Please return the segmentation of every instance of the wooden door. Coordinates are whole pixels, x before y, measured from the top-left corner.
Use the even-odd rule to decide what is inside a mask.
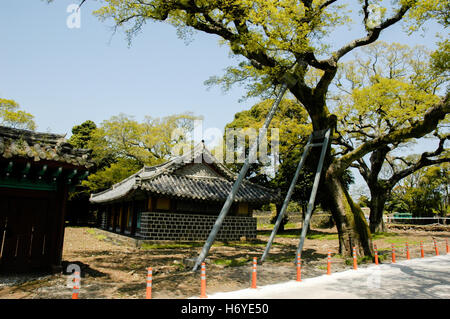
[[[53,257],[55,252],[50,250],[51,244],[55,239],[53,235],[56,230],[52,229],[53,221],[56,216],[56,201],[54,193],[50,192],[38,191],[17,190],[9,192],[2,190],[0,194],[0,270],[4,271],[21,272],[44,267],[49,266]]]

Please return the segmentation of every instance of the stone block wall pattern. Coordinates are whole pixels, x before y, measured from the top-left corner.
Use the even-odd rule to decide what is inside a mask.
[[[170,213],[150,212],[143,212],[141,216],[141,226],[139,238],[145,240],[166,240],[187,241],[206,240],[218,216]],[[230,216],[225,218],[221,228],[216,238],[218,240],[239,241],[243,236],[247,239],[256,239],[257,233],[257,219],[252,217],[244,217]]]

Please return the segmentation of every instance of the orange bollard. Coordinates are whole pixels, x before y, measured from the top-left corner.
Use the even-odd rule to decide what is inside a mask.
[[[255,289],[256,288],[257,288],[256,284],[257,278],[257,268],[256,270],[257,264],[257,258],[255,257],[253,258],[252,275],[252,281],[251,288]]]
[[[73,280],[74,284],[73,288],[72,299],[78,299],[79,292],[80,286],[80,282],[81,278],[80,276],[80,272],[76,271],[74,273],[74,278]]]
[[[439,256],[439,253],[436,241],[437,240],[433,239],[434,243],[435,252],[436,256]]]
[[[206,274],[205,265],[204,261],[201,265],[201,293],[200,298],[207,298],[206,291]]]
[[[411,259],[410,258],[410,253],[408,244],[406,241],[406,252],[407,260]]]
[[[353,269],[355,269],[356,271],[357,267],[357,260],[356,249],[357,248],[353,247]]]
[[[296,281],[299,282],[301,282],[301,258],[299,253],[297,256],[297,277]]]
[[[146,285],[146,299],[151,299],[152,297],[152,268],[150,267],[149,266],[148,271]]]
[[[327,275],[331,275],[331,252],[332,251],[328,250],[327,271]]]
[[[375,261],[376,266],[377,265],[379,264],[378,261],[378,255],[377,246],[374,244]]]
[[[424,254],[423,243],[421,240],[420,244],[421,252],[421,258],[424,258]]]
[[[449,250],[448,241],[446,238],[446,253],[449,254]]]
[[[396,259],[395,256],[396,258],[395,253],[395,247],[393,243],[392,245],[392,263],[395,263],[396,261]]]

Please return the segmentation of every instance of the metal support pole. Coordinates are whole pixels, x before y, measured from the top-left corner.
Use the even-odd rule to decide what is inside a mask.
[[[302,228],[300,240],[298,248],[296,252],[296,256],[300,254],[301,257],[301,254],[304,243],[311,216],[314,206],[315,199],[317,192],[324,161],[326,152],[328,148],[329,141],[331,132],[331,128],[326,132],[324,140],[321,153],[317,169],[311,194]]]
[[[284,201],[280,212],[278,216],[272,232],[263,254],[260,260],[261,264],[264,261],[268,253],[271,248],[272,244],[277,232],[290,200],[299,176],[299,174],[305,162],[310,149],[313,145],[311,144],[312,138],[312,134],[311,134],[304,149],[301,159],[299,163],[293,179],[292,180],[288,191]]]
[[[230,193],[227,198],[215,223],[197,259],[192,271],[196,271],[198,267],[205,259],[211,247],[232,204],[235,198],[235,196],[250,166],[250,157],[255,156],[259,142],[266,133],[272,119],[284,95],[288,88],[288,84],[286,83],[282,85],[282,86],[279,94],[268,114],[262,128],[259,133],[258,137],[250,147],[249,155],[246,159],[234,184]]]

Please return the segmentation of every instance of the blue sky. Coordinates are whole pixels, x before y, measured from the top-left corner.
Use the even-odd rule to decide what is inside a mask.
[[[57,0],[51,4],[38,0],[0,0],[0,97],[13,99],[34,116],[39,130],[70,135],[72,127],[89,119],[99,124],[103,121],[122,112],[141,120],[146,116],[161,117],[188,111],[204,117],[203,129],[216,128],[223,130],[224,126],[233,119],[235,113],[250,108],[258,100],[237,101],[245,94],[239,86],[224,95],[218,86],[209,90],[202,83],[212,75],[222,75],[225,68],[237,62],[236,58],[230,58],[227,47],[219,46],[217,37],[196,32],[189,46],[178,38],[174,27],[161,23],[148,23],[129,48],[123,32],[112,34],[112,22],[100,22],[91,12],[100,6],[100,1],[87,0],[81,9],[81,28],[68,28],[66,22],[70,14],[66,11],[69,4],[78,4],[79,0]],[[402,25],[398,24],[382,33],[380,40],[411,45],[421,44],[433,49],[436,40],[435,34],[441,29],[432,23],[427,31],[408,36],[402,30]],[[362,35],[361,29],[357,27],[339,28],[329,36],[335,49]],[[422,143],[420,149],[436,147],[433,143]],[[356,173],[357,185],[361,184],[361,177]]]
[[[0,5],[0,39],[1,43],[0,58],[0,96],[16,100],[24,109],[33,114],[38,125],[38,130],[59,133],[70,133],[72,126],[89,119],[98,123],[122,112],[141,119],[146,115],[158,117],[189,111],[205,116],[205,125],[223,128],[226,123],[232,120],[234,113],[253,104],[241,105],[237,101],[243,93],[239,89],[224,95],[219,88],[208,89],[202,84],[210,75],[222,74],[222,70],[230,63],[227,50],[217,45],[217,38],[199,33],[189,46],[177,38],[176,31],[172,26],[159,23],[149,23],[142,34],[133,41],[133,46],[129,48],[123,34],[118,32],[113,36],[110,27],[111,23],[103,23],[91,14],[92,10],[99,3],[87,1],[81,12],[81,28],[68,29],[65,22],[69,15],[66,11],[67,5],[76,1],[58,1],[49,5],[41,1],[17,0],[1,0]]]
[[[98,123],[122,112],[134,116],[139,120],[146,116],[159,117],[189,111],[204,117],[204,128],[213,127],[221,129],[232,120],[235,113],[249,108],[257,101],[252,99],[239,104],[239,98],[244,94],[239,86],[224,95],[219,87],[208,90],[202,83],[211,76],[223,74],[224,68],[237,61],[229,57],[228,48],[219,46],[217,37],[196,32],[194,40],[188,45],[177,37],[175,27],[161,23],[148,23],[129,49],[123,32],[113,35],[111,29],[112,22],[101,22],[91,13],[101,2],[89,0],[81,8],[81,28],[68,28],[65,21],[70,14],[66,12],[67,6],[79,0],[58,0],[51,4],[38,0],[1,0],[0,5],[0,97],[16,100],[25,110],[33,114],[39,130],[70,134],[72,127],[88,119]],[[411,45],[419,43],[433,47],[435,30],[431,29],[426,35],[416,34],[412,37],[406,37],[398,25],[382,34],[381,39],[388,42],[397,41]],[[330,36],[337,47],[361,34],[358,28],[339,30]]]

